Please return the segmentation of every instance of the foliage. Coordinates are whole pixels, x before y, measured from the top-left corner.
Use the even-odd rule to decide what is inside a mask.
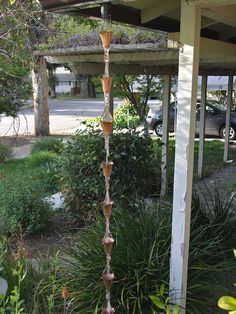
[[[31,153],[32,154],[42,151],[47,151],[55,153],[59,153],[61,150],[63,146],[62,141],[62,139],[60,139],[53,137],[44,137],[37,140],[37,141],[32,144]]]
[[[130,103],[134,109],[136,113],[144,124],[145,129],[147,130],[147,126],[146,117],[148,110],[148,99],[154,96],[157,98],[161,98],[162,88],[162,81],[159,76],[145,75],[136,76],[132,75],[117,75],[114,81],[114,94],[115,94],[123,99],[127,99]]]
[[[13,152],[11,146],[2,142],[0,142],[0,163],[5,161],[11,158],[13,154]]]
[[[222,309],[229,311],[228,313],[231,314],[235,314],[236,312],[236,299],[234,297],[230,296],[222,296],[218,301],[218,306]],[[236,250],[234,250],[234,255],[236,259]],[[233,285],[236,286],[236,284]]]
[[[1,201],[0,212],[0,226],[1,234],[17,234],[21,227],[26,235],[28,235],[37,232],[46,226],[49,216],[49,205],[43,201],[43,192],[39,181],[37,181],[37,174],[30,176],[22,174],[20,176],[16,175],[7,177],[3,176],[0,186]]]
[[[102,201],[104,189],[104,180],[100,166],[105,154],[103,149],[104,143],[100,131],[92,131],[87,134],[81,132],[69,142],[66,145],[62,153],[61,159],[58,165],[59,177],[61,184],[61,188],[65,193],[66,202],[69,210],[75,214],[89,216],[99,205],[100,201]],[[157,191],[160,184],[158,180],[159,174],[158,164],[155,164],[155,160],[152,147],[152,142],[150,138],[137,132],[130,131],[126,133],[113,134],[110,140],[110,147],[111,159],[114,163],[113,171],[111,179],[111,194],[114,199],[118,199],[127,205],[127,209],[132,204],[134,196],[138,193],[141,196],[147,196]]]
[[[113,128],[116,130],[127,128],[134,129],[138,127],[140,122],[140,119],[135,112],[134,108],[128,103],[122,103],[117,106],[114,111],[114,121]],[[95,117],[93,118],[89,118],[84,121],[85,124],[87,128],[91,129],[95,129],[100,128],[100,122],[101,118],[99,117]]]
[[[27,260],[27,256],[28,252],[27,245],[23,238],[22,233],[17,240],[17,251],[15,254],[10,247],[9,240],[8,241],[4,238],[0,238],[0,275],[7,283],[8,288],[6,294],[0,294],[0,313],[4,314],[8,314],[12,313],[16,314],[25,313],[33,313],[32,309],[33,307],[33,291],[37,284],[38,276],[35,271],[31,265]]]
[[[43,165],[49,165],[55,162],[57,158],[57,155],[54,153],[50,151],[45,150],[40,150],[37,152],[32,154],[28,160],[28,164],[32,169],[36,167],[39,167]]]
[[[134,129],[138,127],[140,123],[140,118],[136,113],[132,105],[126,102],[127,103],[121,104],[114,110],[114,128],[118,129],[129,128]]]
[[[159,312],[152,312],[155,314],[155,313],[158,314],[179,314],[179,307],[177,304],[173,305],[170,302],[170,298],[168,295],[168,291],[165,291],[165,287],[163,283],[160,287],[160,288],[156,295],[151,295],[150,298],[153,304],[158,311]],[[172,309],[173,307],[173,311]]]
[[[158,313],[155,303],[168,311],[169,300],[162,287],[163,283],[168,287],[171,225],[171,213],[170,206],[166,203],[157,207],[153,206],[148,207],[137,199],[132,211],[128,211],[126,206],[118,204],[113,212],[112,229],[115,244],[112,251],[112,268],[116,277],[112,290],[112,302],[117,311],[122,314],[137,313]],[[224,215],[222,217],[222,224],[212,219],[204,205],[195,200],[192,207],[192,215],[189,260],[189,279],[187,303],[188,314],[216,313],[216,301],[211,291],[227,291],[221,273],[231,273],[236,270],[236,266],[228,248],[232,241],[236,241],[236,217]],[[91,224],[86,226],[80,234],[76,243],[68,252],[67,257],[63,258],[58,286],[67,286],[70,292],[69,301],[74,311],[79,314],[99,313],[105,298],[103,282],[98,279],[105,266],[103,247],[98,245],[104,234],[105,224],[101,215],[97,213],[97,219]],[[227,228],[233,231],[231,240],[229,240]],[[157,297],[150,300],[150,294]],[[228,209],[222,208],[223,213]],[[213,214],[216,209],[212,208]]]

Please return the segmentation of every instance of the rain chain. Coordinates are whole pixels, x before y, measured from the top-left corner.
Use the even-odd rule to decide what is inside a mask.
[[[104,216],[105,216],[106,226],[105,234],[103,240],[103,244],[106,255],[106,265],[104,270],[102,274],[102,278],[106,289],[106,305],[103,307],[102,314],[114,314],[115,312],[111,305],[111,290],[113,282],[115,277],[110,265],[111,259],[111,253],[114,240],[111,233],[110,228],[110,220],[112,209],[113,203],[111,199],[109,194],[110,184],[110,178],[112,171],[113,162],[109,161],[109,139],[112,132],[113,118],[110,111],[110,95],[112,83],[112,78],[109,74],[109,52],[110,44],[112,36],[112,32],[108,30],[108,21],[103,20],[102,30],[100,34],[104,50],[104,54],[105,72],[102,79],[102,84],[104,95],[104,111],[101,117],[101,125],[105,142],[106,160],[102,162],[103,174],[105,178],[105,198],[102,204]]]

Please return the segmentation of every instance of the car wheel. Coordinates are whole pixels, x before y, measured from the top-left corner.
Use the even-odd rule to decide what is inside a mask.
[[[161,122],[159,123],[157,123],[154,128],[156,135],[160,136],[161,137],[162,137],[163,131],[163,126]]]
[[[230,130],[229,139],[232,140],[236,138],[236,128],[231,125],[230,128]],[[224,140],[226,131],[225,129],[225,126],[223,126],[220,130],[220,134],[221,138],[223,138]]]

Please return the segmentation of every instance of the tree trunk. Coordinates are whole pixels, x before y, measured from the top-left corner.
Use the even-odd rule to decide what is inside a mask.
[[[56,92],[56,81],[54,72],[52,68],[48,69],[48,74],[50,82],[49,86],[50,88],[50,95],[52,98],[56,98],[57,97]]]
[[[35,136],[47,136],[50,134],[49,129],[49,121],[48,98],[48,84],[46,67],[46,63],[44,57],[40,56],[38,61],[32,71],[32,75],[33,97],[34,112],[35,128]]]

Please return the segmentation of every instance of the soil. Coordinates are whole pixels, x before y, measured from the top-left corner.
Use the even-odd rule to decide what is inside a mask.
[[[78,233],[80,228],[79,223],[66,215],[68,214],[62,213],[56,213],[49,223],[50,228],[45,231],[35,235],[30,236],[27,240],[28,248],[29,246],[29,253],[31,257],[37,257],[37,255],[52,255],[58,252],[62,256],[68,248],[72,245],[74,240]]]

